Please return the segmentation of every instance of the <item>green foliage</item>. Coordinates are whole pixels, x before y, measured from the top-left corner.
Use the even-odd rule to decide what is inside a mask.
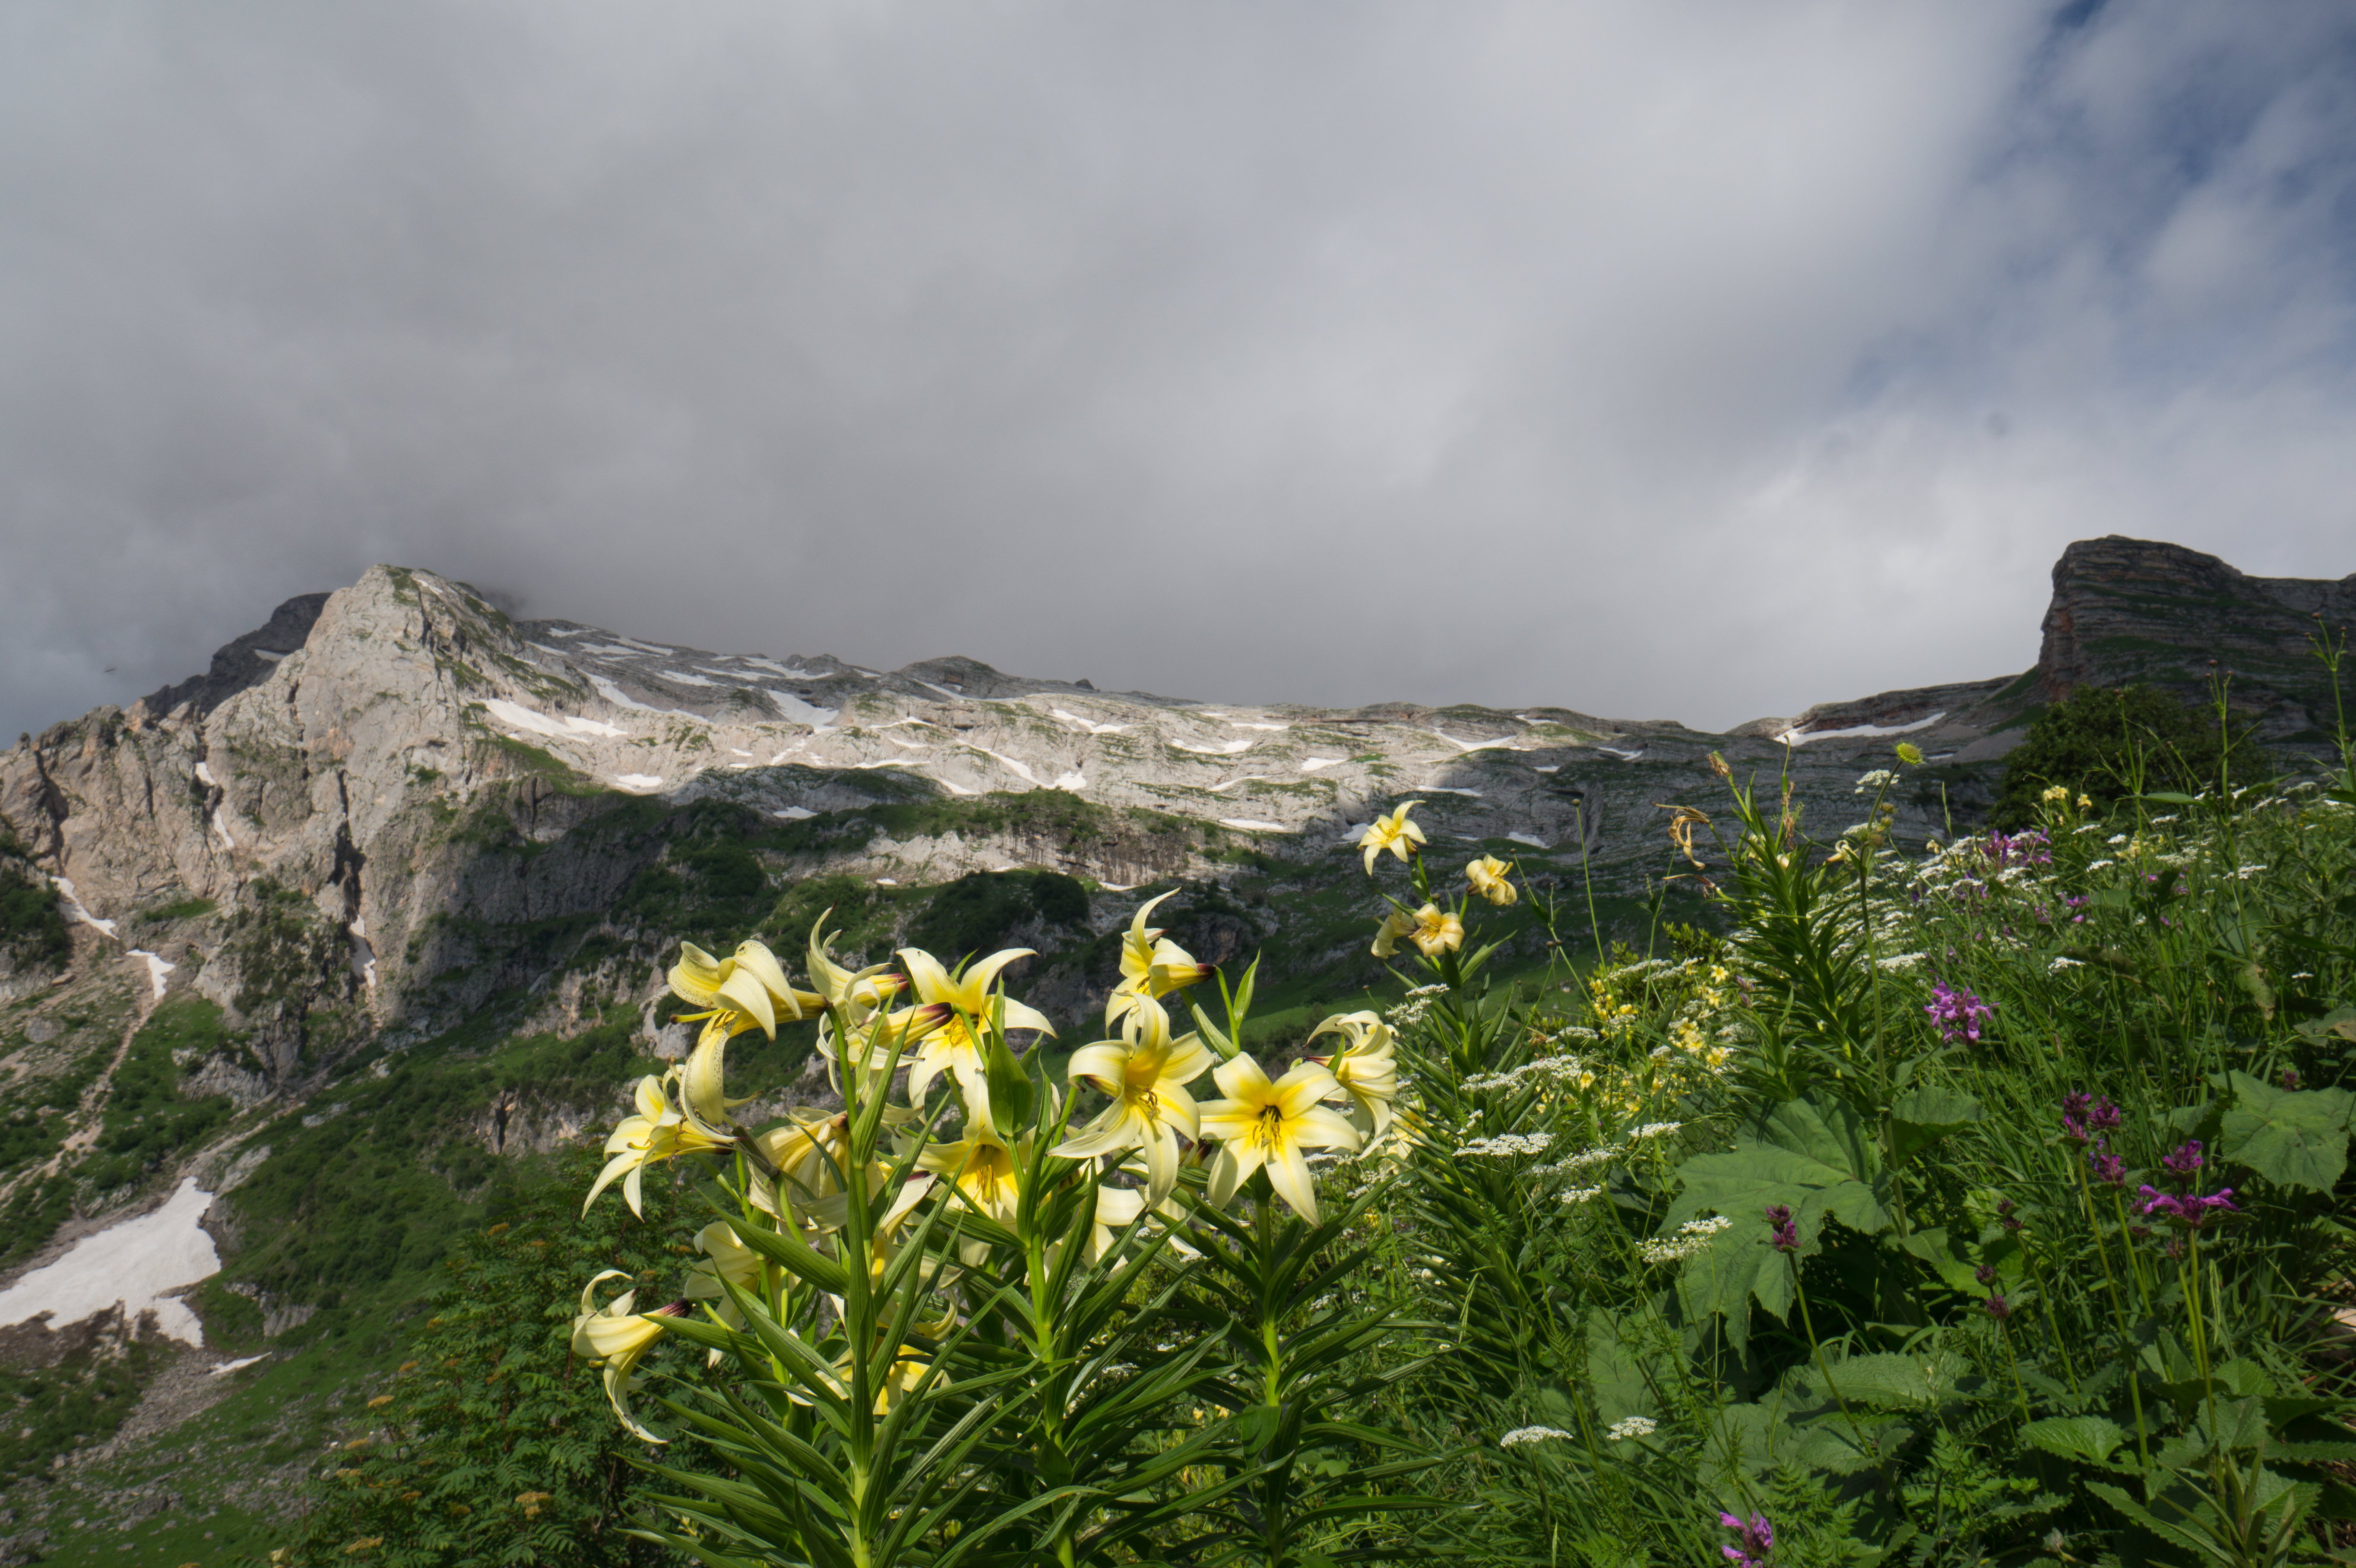
[[[81,1178],[102,1191],[140,1179],[175,1155],[197,1147],[232,1118],[235,1106],[226,1095],[183,1098],[181,1062],[201,1060],[220,1048],[222,1039],[220,1008],[203,997],[184,995],[160,1002],[134,1039],[112,1079],[94,1156],[81,1167]]]
[[[212,912],[216,906],[215,901],[209,898],[190,896],[146,910],[138,917],[144,923],[161,924],[199,917]]]
[[[1992,821],[2008,832],[2037,822],[2040,794],[2054,785],[2091,798],[2101,810],[2138,793],[2166,791],[2191,794],[2219,786],[2222,765],[2235,785],[2252,781],[2259,764],[2244,722],[2221,723],[2215,712],[2191,708],[2157,687],[2134,685],[2119,688],[2082,687],[2036,714],[2021,744],[2008,753]]]
[[[240,1012],[252,1012],[285,1000],[305,998],[317,989],[320,977],[339,966],[343,957],[343,939],[302,894],[264,878],[256,878],[229,920],[222,956],[235,965],[241,984],[234,1000]]]
[[[606,1267],[648,1276],[684,1250],[676,1228],[637,1221],[615,1204],[580,1213],[578,1197],[599,1160],[580,1150],[519,1195],[498,1224],[466,1232],[442,1264],[430,1315],[403,1336],[402,1369],[369,1403],[372,1429],[339,1452],[316,1479],[311,1511],[285,1561],[299,1564],[348,1563],[357,1556],[399,1568],[467,1568],[530,1564],[610,1568],[672,1560],[626,1534],[641,1480],[632,1463],[648,1451],[613,1424],[596,1373],[568,1352],[569,1321],[580,1281]]]
[[[1433,1521],[1426,1535],[1483,1561],[1702,1561],[1730,1539],[1715,1516],[1765,1514],[1777,1531],[1773,1562],[2009,1563],[2056,1551],[2077,1562],[2262,1563],[2319,1560],[2356,1503],[2333,1467],[2356,1458],[2356,1387],[2314,1331],[2319,1299],[2343,1299],[2356,1252],[2339,1217],[2349,1197],[2356,1005],[2356,790],[2319,781],[2261,798],[2139,800],[2111,819],[2036,797],[2035,828],[1901,859],[1870,826],[1824,855],[1779,804],[1736,792],[1733,828],[1708,867],[1733,933],[1726,946],[1680,940],[1670,960],[1619,950],[1589,980],[1583,1013],[1494,1008],[1465,985],[1399,1009],[1435,1137],[1412,1154],[1404,1199],[1434,1295],[1454,1305],[1462,1347],[1427,1417],[1471,1435],[1539,1424],[1507,1463],[1465,1458],[1450,1479],[1488,1519]],[[2170,1206],[2229,1189],[2231,1205],[2172,1222]]]
[[[70,954],[70,943],[55,888],[4,850],[0,850],[0,949],[19,963],[54,968],[65,965]]]
[[[936,891],[930,904],[909,929],[910,944],[938,954],[950,962],[969,955],[991,951],[1015,927],[1035,918],[1050,924],[1072,925],[1086,922],[1088,909],[1087,894],[1074,879],[1054,871],[1022,870],[1004,872],[970,872]]]
[[[150,1376],[154,1354],[147,1342],[102,1333],[92,1342],[76,1348],[52,1367],[0,1370],[0,1486],[14,1487],[46,1477],[56,1456],[108,1440],[135,1407]]]

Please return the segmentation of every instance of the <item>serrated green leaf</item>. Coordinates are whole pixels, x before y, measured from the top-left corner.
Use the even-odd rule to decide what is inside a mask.
[[[2094,1464],[2107,1464],[2111,1455],[2128,1441],[2130,1435],[2112,1420],[2097,1415],[2079,1415],[2030,1422],[2018,1429],[2019,1441],[2050,1454]]]

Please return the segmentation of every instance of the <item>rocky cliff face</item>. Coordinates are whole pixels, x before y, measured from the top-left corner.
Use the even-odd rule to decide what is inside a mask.
[[[2334,722],[2333,696],[2308,643],[2324,627],[2343,631],[2356,616],[2356,573],[2338,581],[2253,578],[2212,556],[2172,545],[2109,536],[2070,545],[2053,569],[2053,598],[2045,617],[2038,675],[2040,698],[2056,701],[2075,687],[2148,683],[2170,689],[2190,701],[2206,700],[2211,674],[2232,675],[2231,699],[2258,719],[2261,737],[2277,743],[2317,745],[2328,738]]]

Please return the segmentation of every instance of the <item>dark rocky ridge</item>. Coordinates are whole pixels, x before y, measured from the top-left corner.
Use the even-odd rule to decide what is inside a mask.
[[[2356,616],[2356,573],[2337,581],[2253,578],[2215,557],[2174,545],[2110,536],[2070,544],[2053,569],[2053,598],[2042,624],[2043,641],[2037,670],[2039,699],[2056,701],[2077,687],[2151,683],[2194,702],[2207,699],[2211,673],[2232,672],[2232,699],[2257,718],[2260,736],[2271,742],[2314,745],[2328,740],[2335,718],[2329,681],[2312,652],[2311,639],[2321,629],[2344,630]]]
[[[1907,737],[1931,755],[1966,764],[1993,760],[2017,743],[2036,710],[2080,688],[2151,684],[2195,704],[2209,700],[2211,676],[2230,672],[2232,704],[2255,722],[2261,740],[2293,752],[2323,752],[2336,722],[2329,680],[2314,653],[2313,637],[2327,627],[2337,635],[2356,620],[2356,573],[2338,581],[2254,578],[2213,556],[2169,543],[2107,536],[2070,544],[2055,565],[2038,665],[2018,676],[1898,691],[1814,707],[1794,718],[1756,720],[1730,732],[1744,736],[1813,740],[1867,726]]]

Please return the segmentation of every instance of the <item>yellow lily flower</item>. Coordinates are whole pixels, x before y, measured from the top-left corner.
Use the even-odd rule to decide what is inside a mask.
[[[1021,1195],[1020,1177],[1032,1146],[1032,1135],[1026,1132],[1011,1147],[991,1126],[969,1127],[967,1137],[957,1142],[933,1145],[917,1156],[917,1167],[956,1183],[961,1203],[1010,1227],[1014,1222]]]
[[[573,1353],[604,1363],[604,1383],[611,1404],[624,1427],[646,1442],[668,1442],[637,1422],[629,1410],[629,1398],[640,1382],[633,1375],[636,1365],[666,1332],[665,1317],[684,1317],[691,1309],[683,1299],[642,1315],[632,1312],[636,1292],[627,1290],[602,1309],[594,1304],[596,1285],[610,1278],[627,1277],[626,1271],[606,1269],[595,1276],[583,1290],[580,1314],[574,1318],[572,1340]]]
[[[1149,1194],[1139,1189],[1098,1186],[1090,1236],[1084,1253],[1087,1263],[1095,1264],[1117,1247],[1122,1232],[1148,1209]],[[1152,1206],[1161,1220],[1183,1221],[1186,1213],[1174,1203],[1166,1200]],[[1173,1238],[1171,1249],[1183,1256],[1200,1256],[1199,1252],[1182,1240]]]
[[[1046,1017],[1019,1001],[991,996],[991,986],[1004,966],[1033,952],[1028,949],[1002,950],[952,975],[931,954],[908,948],[900,951],[916,993],[925,1005],[950,1007],[958,1016],[926,1038],[909,1069],[908,1092],[912,1103],[921,1104],[935,1079],[945,1071],[954,1076],[964,1097],[970,1122],[988,1125],[991,1116],[980,1020],[989,1018],[994,1004],[1002,1004],[1004,1028],[1038,1029],[1053,1036],[1055,1031]]]
[[[1145,902],[1137,912],[1123,939],[1119,961],[1123,978],[1107,999],[1105,1020],[1109,1028],[1141,997],[1158,998],[1205,978],[1215,971],[1213,965],[1198,963],[1189,953],[1144,923],[1149,914],[1157,905],[1176,894],[1176,889]]]
[[[765,1279],[765,1259],[744,1244],[732,1225],[725,1221],[715,1221],[701,1230],[692,1242],[697,1251],[705,1254],[705,1260],[691,1269],[683,1293],[688,1299],[726,1301],[726,1293],[720,1283],[723,1280],[747,1291]],[[723,1313],[734,1310],[731,1305]]]
[[[747,940],[728,959],[716,959],[693,944],[681,943],[681,958],[668,974],[672,993],[705,1011],[679,1015],[681,1020],[705,1019],[705,1038],[717,1034],[723,1039],[758,1027],[773,1040],[779,1017],[792,1021],[813,1016],[824,1008],[824,997],[792,987],[770,950],[761,942]]]
[[[1344,1036],[1345,1050],[1328,1058],[1309,1057],[1330,1071],[1349,1106],[1348,1115],[1353,1127],[1364,1138],[1378,1138],[1390,1124],[1398,1086],[1394,1038],[1388,1025],[1373,1010],[1326,1018],[1310,1035],[1311,1041],[1329,1032]]]
[[[1491,855],[1486,855],[1466,866],[1466,874],[1471,889],[1496,907],[1509,907],[1516,901],[1519,892],[1506,878],[1514,866]]]
[[[1412,808],[1422,804],[1422,800],[1410,800],[1403,803],[1390,813],[1380,816],[1364,830],[1356,842],[1363,848],[1365,870],[1371,876],[1376,859],[1383,850],[1388,849],[1403,862],[1408,861],[1427,840],[1419,827],[1409,820],[1408,815]]]
[[[887,1004],[905,985],[905,980],[882,963],[853,971],[835,962],[831,946],[831,935],[823,929],[830,909],[813,925],[807,955],[809,972],[825,1004],[843,1014],[852,1024]]]
[[[766,1284],[766,1260],[743,1244],[733,1226],[724,1221],[714,1221],[697,1234],[692,1244],[706,1257],[690,1270],[682,1293],[687,1300],[717,1302],[713,1309],[728,1327],[740,1330],[744,1327],[743,1315],[723,1286],[723,1281],[750,1292]],[[708,1352],[707,1364],[717,1367],[723,1359],[723,1352],[715,1347]]]
[[[1394,909],[1386,914],[1379,925],[1375,940],[1370,948],[1371,955],[1386,961],[1395,955],[1398,939],[1411,935],[1418,928],[1415,918],[1398,909]]]
[[[584,1213],[606,1187],[619,1177],[624,1179],[625,1197],[634,1214],[643,1217],[641,1189],[643,1170],[648,1165],[682,1155],[733,1148],[734,1136],[696,1123],[669,1102],[663,1080],[651,1075],[642,1078],[636,1090],[637,1114],[622,1119],[607,1140],[604,1150],[610,1157],[592,1187],[584,1206]]]
[[[1415,928],[1408,933],[1417,947],[1428,957],[1442,952],[1461,948],[1464,934],[1462,923],[1456,914],[1440,910],[1435,905],[1428,903],[1415,912]]]
[[[894,1061],[895,1055],[956,1020],[956,1011],[945,1004],[929,1004],[884,1013],[869,1011],[862,1017],[854,1013],[850,1033],[859,1037],[862,1044],[852,1054],[867,1072],[883,1072]],[[816,1048],[827,1062],[830,1082],[840,1091],[841,1051],[832,1017],[820,1019]]]
[[[1050,1152],[1060,1157],[1089,1158],[1137,1148],[1143,1149],[1151,1200],[1158,1204],[1173,1189],[1179,1170],[1179,1136],[1199,1136],[1198,1110],[1185,1085],[1212,1065],[1214,1056],[1194,1031],[1173,1039],[1167,1009],[1149,997],[1137,996],[1122,1021],[1123,1040],[1098,1041],[1073,1053],[1066,1073],[1074,1081],[1086,1080],[1114,1102],[1085,1128]]]
[[[1222,1141],[1209,1176],[1209,1201],[1223,1207],[1254,1171],[1266,1168],[1275,1191],[1291,1208],[1313,1224],[1318,1219],[1314,1185],[1302,1153],[1306,1149],[1358,1147],[1359,1136],[1341,1115],[1319,1103],[1340,1090],[1331,1071],[1301,1061],[1272,1083],[1252,1056],[1241,1054],[1214,1068],[1215,1078],[1226,1097],[1200,1106],[1200,1126],[1205,1136]]]

